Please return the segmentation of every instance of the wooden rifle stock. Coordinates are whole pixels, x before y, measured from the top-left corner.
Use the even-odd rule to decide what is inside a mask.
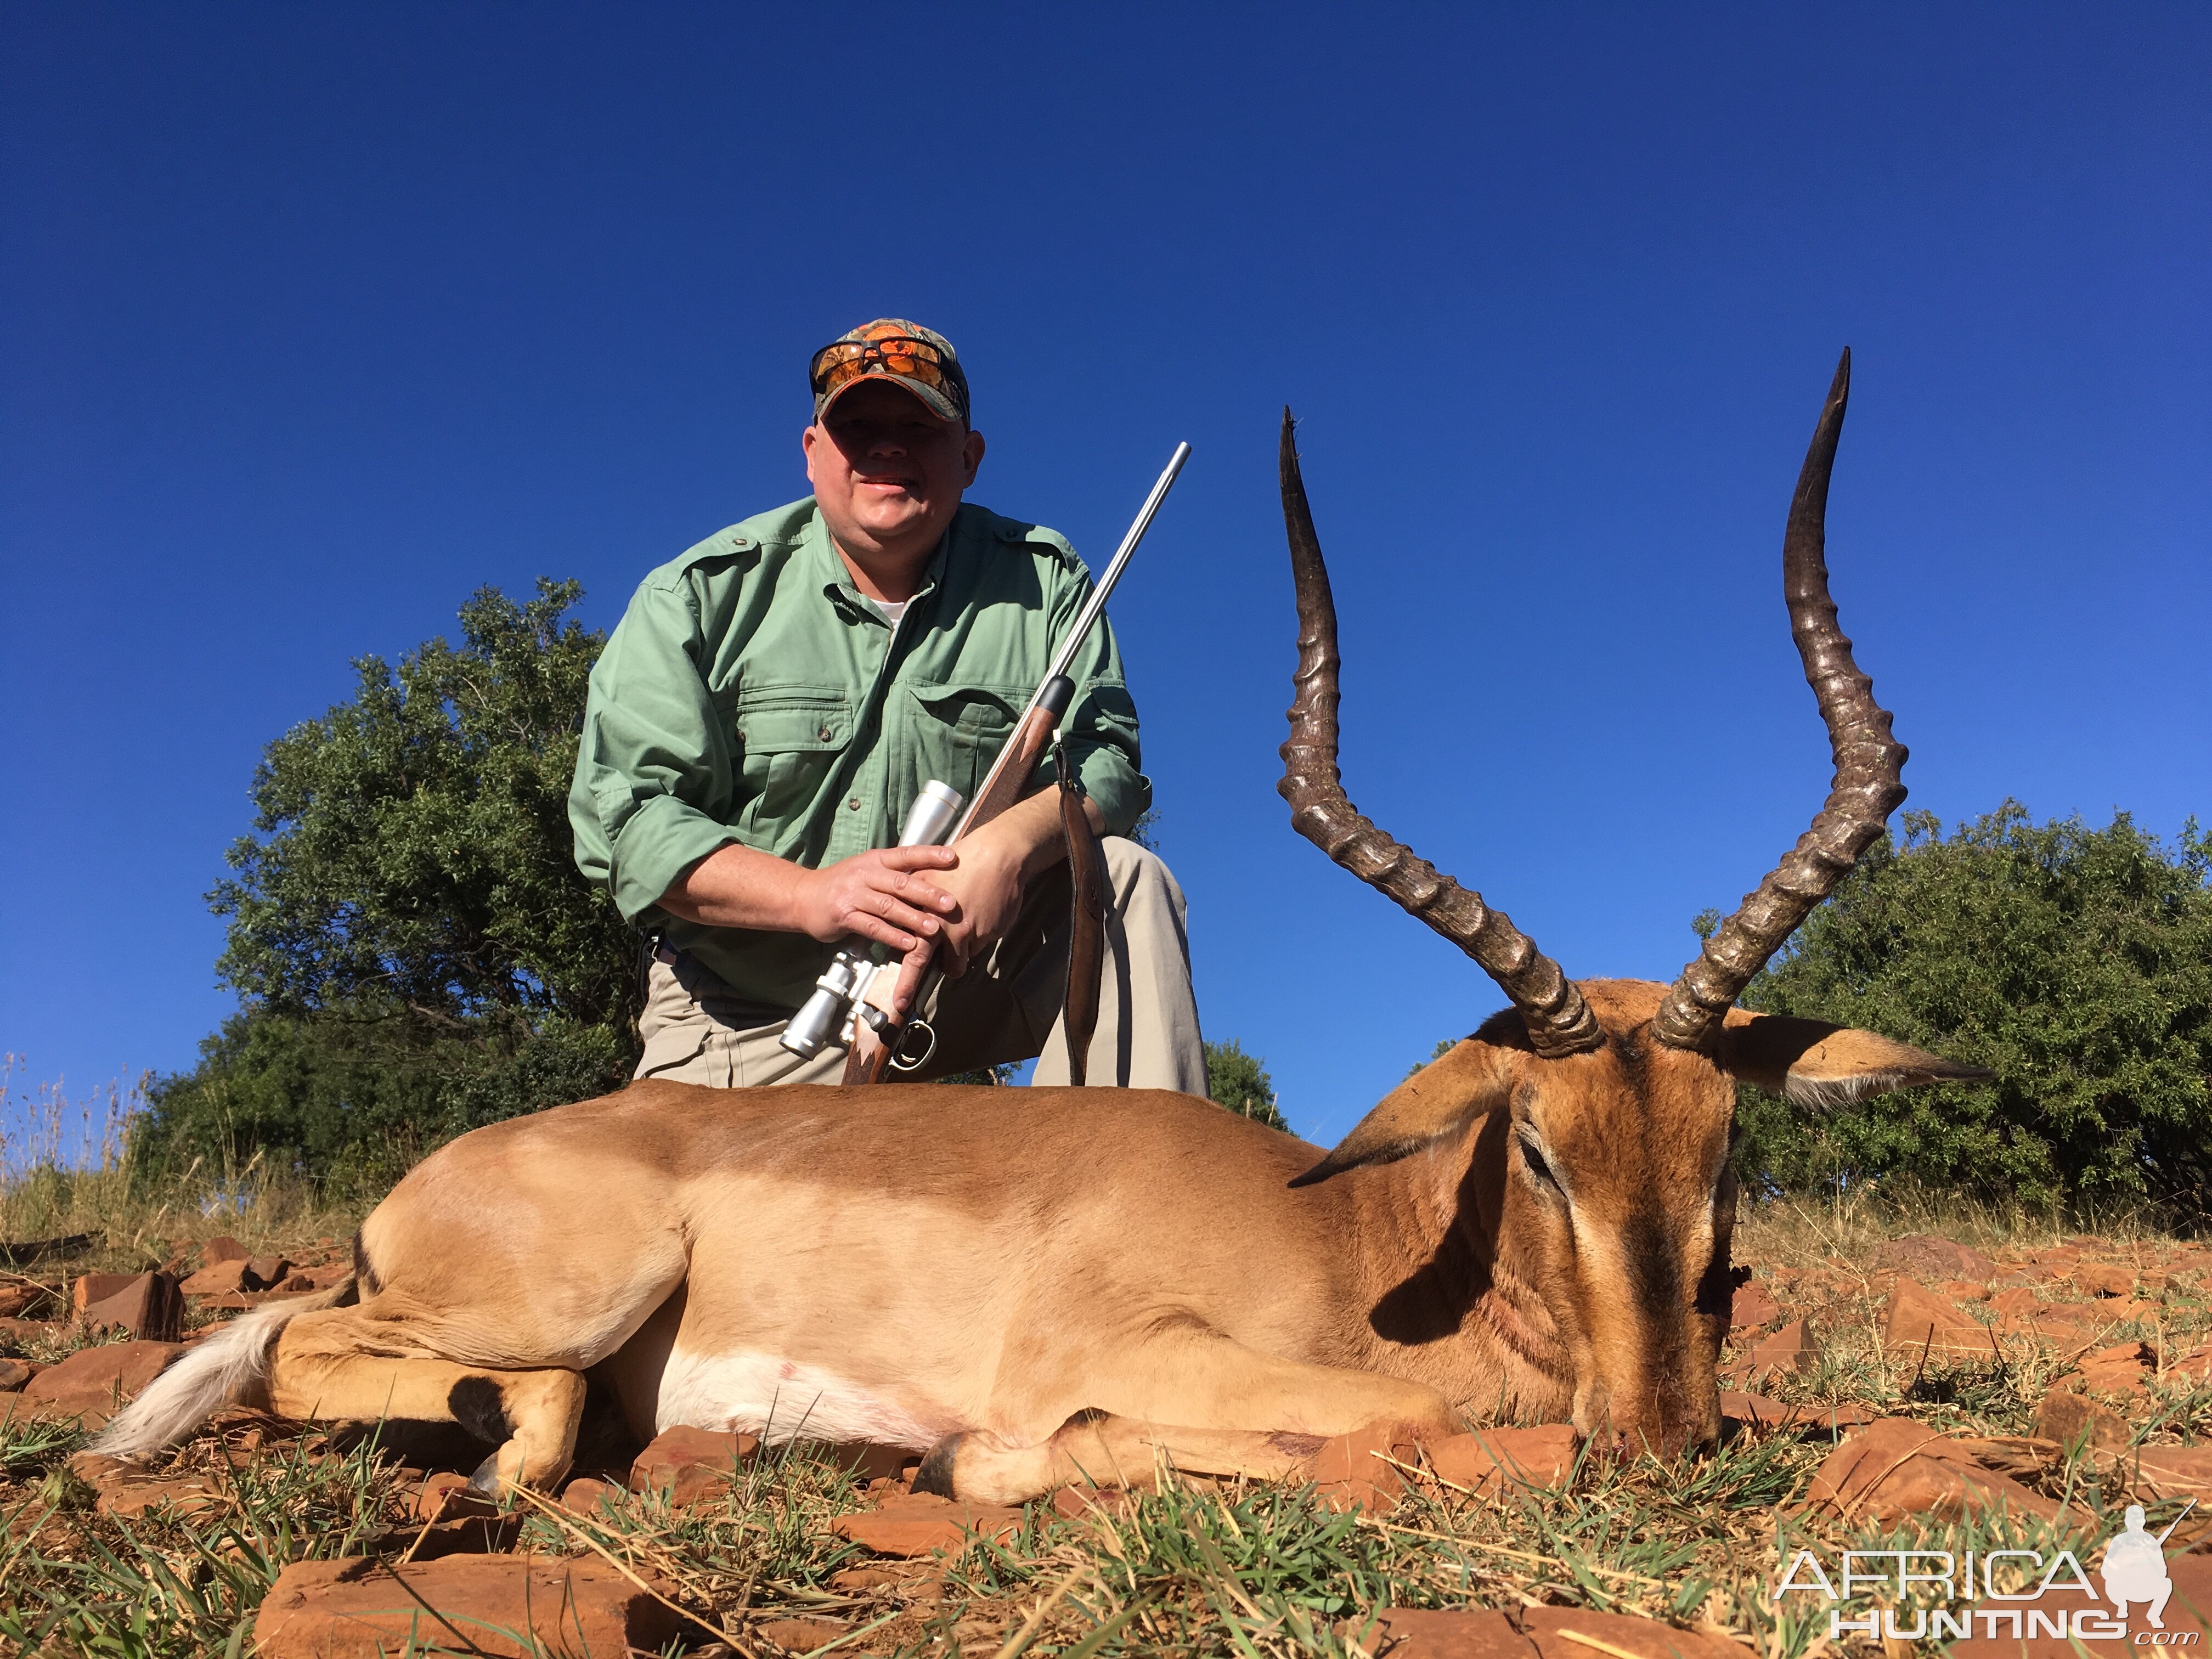
[[[1056,676],[1048,682],[1006,744],[955,835],[951,844],[1003,814],[1027,793],[1039,762],[1072,698],[1073,684],[1064,676]],[[886,973],[872,981],[868,994],[889,1021],[887,1033],[880,1033],[864,1018],[858,1018],[842,1082],[848,1086],[881,1082],[888,1072],[892,1047],[904,1024],[896,1010],[886,1006],[896,985],[896,977]]]

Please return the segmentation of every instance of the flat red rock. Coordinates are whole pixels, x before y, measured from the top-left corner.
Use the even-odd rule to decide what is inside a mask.
[[[1826,1510],[1845,1520],[1881,1523],[1921,1513],[1954,1522],[1970,1511],[2004,1510],[2055,1520],[2060,1507],[2011,1479],[1984,1468],[1964,1446],[1924,1425],[1905,1419],[1884,1419],[1853,1436],[1826,1458],[1814,1475],[1805,1500],[1808,1510]]]
[[[1733,1390],[1721,1390],[1720,1398],[1723,1418],[1756,1427],[1794,1429],[1819,1428],[1833,1431],[1869,1425],[1877,1420],[1874,1413],[1862,1407],[1847,1403],[1826,1405],[1780,1402],[1759,1395]]]
[[[211,1262],[185,1279],[179,1287],[184,1294],[192,1297],[214,1297],[236,1293],[243,1289],[247,1264],[244,1257],[234,1257]]]
[[[380,1659],[413,1642],[418,1650],[449,1649],[502,1659],[543,1654],[545,1659],[601,1659],[634,1649],[657,1651],[684,1626],[678,1613],[597,1559],[456,1555],[441,1560],[400,1565],[365,1558],[296,1563],[284,1569],[263,1602],[254,1626],[253,1651],[262,1659]]]
[[[956,1503],[927,1494],[908,1494],[895,1498],[878,1509],[837,1516],[830,1523],[833,1531],[876,1554],[908,1559],[940,1550],[962,1548],[974,1536],[1005,1539],[1020,1525],[1021,1511],[999,1506]]]
[[[757,1454],[761,1442],[753,1435],[678,1425],[661,1432],[635,1460],[629,1474],[629,1487],[637,1492],[658,1491],[672,1504],[685,1505],[722,1496],[734,1482],[742,1463]]]
[[[1736,1329],[1763,1328],[1782,1317],[1782,1310],[1764,1282],[1754,1279],[1737,1288],[1733,1294],[1731,1310],[1731,1326]]]
[[[103,1334],[120,1331],[139,1339],[164,1342],[174,1341],[180,1335],[184,1306],[176,1278],[165,1272],[149,1272],[125,1278],[105,1296],[80,1308],[81,1317],[94,1332]]]
[[[1753,1375],[1780,1373],[1796,1374],[1811,1369],[1817,1363],[1819,1349],[1804,1319],[1786,1323],[1778,1333],[1753,1346],[1746,1358],[1742,1369]]]
[[[1745,1659],[1745,1650],[1722,1638],[1688,1632],[1649,1619],[1546,1606],[1510,1612],[1486,1609],[1421,1610],[1383,1607],[1367,1619],[1347,1619],[1339,1627],[1343,1635],[1386,1659],[1601,1659],[1608,1650],[1636,1656],[1636,1659]]]
[[[1441,1479],[1482,1495],[1498,1495],[1518,1486],[1545,1487],[1565,1485],[1575,1469],[1580,1438],[1571,1424],[1483,1430],[1431,1442],[1425,1449],[1428,1467]]]
[[[2147,1502],[2165,1498],[2196,1498],[2201,1509],[2212,1505],[2212,1446],[2153,1446],[2142,1448],[2135,1456],[2135,1495]]]
[[[40,1371],[15,1399],[27,1413],[44,1418],[80,1419],[87,1428],[97,1427],[149,1382],[184,1348],[179,1344],[148,1341],[132,1341],[82,1349],[59,1364]]]
[[[1909,1279],[1899,1278],[1893,1286],[1885,1325],[1885,1340],[1893,1356],[1923,1351],[1930,1354],[1995,1358],[1998,1353],[1995,1333],[1953,1304]]]

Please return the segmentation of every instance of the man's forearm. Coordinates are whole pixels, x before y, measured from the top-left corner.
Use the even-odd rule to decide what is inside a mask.
[[[990,830],[1004,826],[1005,847],[1018,859],[1020,878],[1024,885],[1066,858],[1065,839],[1056,789],[1048,786],[1038,789],[1006,811]],[[1094,833],[1103,834],[1103,817],[1097,803],[1085,796],[1083,805]]]
[[[796,864],[741,845],[730,844],[718,849],[674,880],[661,898],[660,908],[683,919],[706,925],[781,932],[806,932],[799,903],[801,888],[809,872]]]

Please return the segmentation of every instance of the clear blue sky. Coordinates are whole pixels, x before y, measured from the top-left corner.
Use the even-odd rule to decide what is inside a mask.
[[[472,588],[579,576],[592,622],[611,625],[642,573],[720,526],[805,493],[798,447],[809,350],[871,314],[913,315],[959,343],[991,448],[975,498],[1060,528],[1102,560],[1176,439],[1196,454],[1116,603],[1169,856],[1187,885],[1204,1023],[1266,1056],[1298,1127],[1329,1138],[1428,1051],[1501,1001],[1475,967],[1295,837],[1273,789],[1293,632],[1272,455],[1279,408],[1293,404],[1344,618],[1347,781],[1361,808],[1507,909],[1574,974],[1671,976],[1694,944],[1688,919],[1751,886],[1816,810],[1828,763],[1779,604],[1778,539],[1790,489],[1839,347],[1855,348],[1857,380],[1832,502],[1830,554],[1844,624],[1911,750],[1911,804],[1957,820],[2017,795],[2039,817],[2129,809],[2164,836],[2212,802],[2205,673],[2212,400],[2212,15],[2198,6],[1179,8],[69,4],[0,11],[0,683],[8,763],[0,842],[0,1046],[75,1086],[188,1063],[232,1001],[211,980],[221,930],[204,908],[264,742],[349,693],[349,659],[446,632]]]

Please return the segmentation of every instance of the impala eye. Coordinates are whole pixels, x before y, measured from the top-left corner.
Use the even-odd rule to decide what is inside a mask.
[[[1534,1177],[1564,1194],[1564,1189],[1533,1138],[1524,1135],[1518,1138],[1518,1144],[1525,1164]]]

